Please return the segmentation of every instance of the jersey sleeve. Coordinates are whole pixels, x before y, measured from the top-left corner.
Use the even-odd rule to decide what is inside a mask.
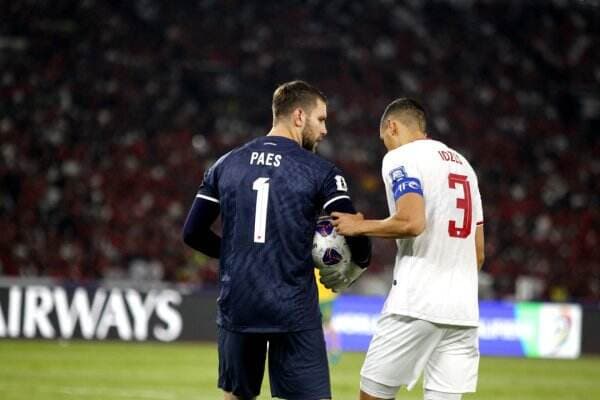
[[[328,215],[334,211],[354,214],[356,211],[350,198],[346,181],[340,170],[334,166],[329,172],[324,181],[322,195],[324,200],[322,208]],[[352,256],[352,261],[362,268],[367,268],[371,260],[371,251],[372,251],[370,238],[366,236],[356,236],[354,237],[346,237],[346,241],[350,249]]]
[[[223,165],[225,160],[232,152],[228,152],[220,158],[205,172],[202,183],[197,193],[196,198],[199,198],[219,204],[218,178],[219,172]]]
[[[406,193],[413,193],[423,196],[422,179],[421,174],[415,163],[407,157],[401,158],[400,157],[393,159],[388,159],[384,166],[383,173],[383,178],[387,183],[386,187],[390,190],[395,202]]]
[[[334,166],[331,169],[325,177],[321,190],[322,206],[323,209],[327,208],[335,202],[342,199],[346,199],[350,200],[350,196],[348,190],[347,182],[340,169]]]

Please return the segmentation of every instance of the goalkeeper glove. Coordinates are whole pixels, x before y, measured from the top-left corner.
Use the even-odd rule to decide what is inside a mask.
[[[320,268],[320,282],[327,288],[337,292],[347,288],[366,270],[351,262],[341,265],[329,266]]]

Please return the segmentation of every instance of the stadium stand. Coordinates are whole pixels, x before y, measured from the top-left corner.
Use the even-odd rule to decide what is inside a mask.
[[[330,99],[329,137],[319,150],[348,173],[356,206],[369,216],[384,217],[386,208],[379,173],[383,147],[378,140],[378,120],[385,104],[400,94],[419,98],[430,111],[430,134],[464,153],[478,170],[486,215],[487,256],[485,269],[490,285],[489,297],[513,298],[525,284],[528,299],[600,301],[599,177],[600,173],[600,9],[594,2],[559,0],[540,2],[466,1],[407,2],[377,1],[246,2],[242,0],[169,2],[142,0],[127,2],[93,0],[40,2],[24,1],[8,2],[0,29],[0,274],[10,276],[49,276],[78,281],[109,279],[163,280],[214,285],[217,263],[187,250],[179,238],[182,223],[205,168],[221,154],[250,137],[265,134],[270,124],[270,96],[277,83],[296,78],[306,79],[322,89]],[[389,269],[395,250],[391,242],[376,241],[371,277]]]

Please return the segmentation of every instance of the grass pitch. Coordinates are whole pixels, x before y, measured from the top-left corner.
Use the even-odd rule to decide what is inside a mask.
[[[216,388],[217,362],[216,346],[212,344],[147,344],[111,342],[89,342],[25,341],[0,340],[0,400],[71,400],[75,399],[96,400],[128,399],[151,400],[210,400],[222,398],[221,392]],[[549,399],[584,400],[600,399],[600,358],[584,358],[577,360],[549,360],[494,358],[481,358],[478,393],[465,396],[465,399],[514,400],[545,400]],[[357,353],[345,353],[339,364],[331,367],[334,399],[357,399],[359,374],[364,355]],[[419,386],[410,392],[402,389],[397,399],[422,399],[422,390]],[[265,378],[261,399],[269,399],[268,382]]]

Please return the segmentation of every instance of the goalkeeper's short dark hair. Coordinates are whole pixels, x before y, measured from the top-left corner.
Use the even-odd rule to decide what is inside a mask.
[[[308,112],[317,105],[317,98],[326,103],[327,99],[323,93],[313,86],[304,81],[296,80],[282,84],[274,91],[272,103],[273,118],[276,119],[281,116],[290,114],[295,108],[300,107],[304,109]]]

